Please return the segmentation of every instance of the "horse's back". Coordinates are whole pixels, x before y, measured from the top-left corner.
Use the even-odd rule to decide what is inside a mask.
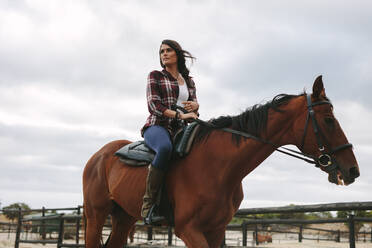
[[[119,149],[125,145],[131,143],[130,141],[126,140],[116,140],[118,141],[113,141],[109,143],[104,146],[91,157],[88,161],[84,169],[83,176],[83,185],[89,185],[89,183],[94,183],[90,180],[97,179],[103,179],[106,173],[106,168],[108,165],[107,163],[114,158],[114,153]]]

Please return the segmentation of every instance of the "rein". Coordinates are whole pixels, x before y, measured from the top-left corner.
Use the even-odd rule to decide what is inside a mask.
[[[332,155],[341,150],[347,149],[352,147],[352,144],[348,143],[344,144],[329,150],[328,154],[325,150],[325,146],[329,148],[330,146],[321,130],[315,117],[315,113],[312,106],[315,106],[325,104],[329,104],[332,106],[331,102],[326,100],[322,101],[314,102],[314,104],[311,100],[311,95],[306,95],[307,103],[307,108],[308,112],[303,135],[302,137],[301,146],[300,150],[303,150],[309,121],[311,118],[314,133],[317,141],[318,149],[322,154],[318,157],[288,148],[279,146],[272,142],[250,134],[245,132],[239,131],[229,128],[219,128],[213,124],[199,119],[193,119],[196,123],[203,125],[248,138],[253,139],[260,142],[272,145],[275,149],[277,151],[285,154],[302,160],[308,163],[315,164],[316,167],[322,166],[326,172],[331,173],[333,177],[337,177],[337,173],[338,165],[336,159]],[[189,112],[184,109],[185,108],[178,106],[173,107],[179,109],[185,113]],[[324,145],[322,141],[323,139],[325,144]]]
[[[264,143],[269,144],[275,147],[275,150],[282,153],[302,160],[308,163],[314,164],[318,164],[315,162],[316,158],[314,156],[303,153],[289,148],[283,147],[281,147],[270,141],[261,138],[250,134],[245,132],[239,131],[229,128],[219,128],[214,125],[213,124],[199,119],[195,119],[194,121],[202,125],[204,125],[221,130],[244,137],[256,140],[257,141]],[[305,157],[298,156],[301,155]]]

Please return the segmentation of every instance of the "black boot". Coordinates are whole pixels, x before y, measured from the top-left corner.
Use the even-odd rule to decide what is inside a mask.
[[[145,224],[153,225],[166,219],[162,216],[157,215],[156,208],[155,204],[159,190],[162,185],[165,173],[161,170],[154,167],[150,164],[149,170],[146,181],[146,188],[145,193],[143,199],[143,203],[141,211],[141,215],[144,219]]]

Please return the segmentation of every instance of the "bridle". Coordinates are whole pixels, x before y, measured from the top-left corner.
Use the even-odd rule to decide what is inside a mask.
[[[319,105],[328,104],[332,106],[332,102],[325,100],[312,103],[311,99],[311,95],[306,95],[307,103],[307,109],[308,111],[304,131],[301,143],[300,150],[303,150],[309,121],[311,118],[313,129],[317,143],[319,152],[321,153],[321,155],[313,159],[318,167],[320,166],[323,167],[326,172],[330,173],[338,168],[338,164],[336,160],[332,155],[341,150],[347,149],[348,148],[352,148],[352,144],[348,143],[332,148],[331,147],[325,136],[320,128],[318,123],[315,117],[315,113],[313,107]],[[327,153],[325,148],[329,148]],[[303,154],[308,157],[308,155]]]
[[[301,142],[300,150],[303,150],[305,142],[305,139],[310,120],[311,119],[312,124],[318,147],[319,152],[322,154],[317,157],[300,151],[298,151],[285,147],[281,147],[272,142],[250,134],[245,132],[239,131],[229,128],[219,128],[221,130],[259,141],[274,146],[276,151],[280,152],[285,154],[305,161],[306,162],[313,164],[317,167],[321,167],[335,179],[337,176],[337,171],[339,168],[338,164],[334,156],[335,153],[345,149],[352,148],[352,144],[348,143],[332,148],[321,130],[317,121],[313,107],[319,105],[328,104],[333,106],[331,102],[327,100],[312,102],[311,95],[305,95],[307,102],[307,116],[305,124],[304,131]],[[210,122],[206,122],[199,119],[193,120],[199,123],[199,124],[208,126],[212,128],[218,128]],[[179,106],[174,107],[183,111],[187,113],[185,109]]]

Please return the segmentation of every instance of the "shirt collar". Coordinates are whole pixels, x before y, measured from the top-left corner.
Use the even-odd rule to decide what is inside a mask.
[[[162,72],[164,75],[170,78],[170,80],[176,81],[176,80],[169,72],[164,69],[163,68]],[[189,80],[190,79],[193,77],[189,76],[188,78],[184,78],[188,87],[190,87]]]
[[[162,71],[164,75],[165,75],[171,79],[172,81],[176,81],[176,80],[169,72],[164,69]]]

